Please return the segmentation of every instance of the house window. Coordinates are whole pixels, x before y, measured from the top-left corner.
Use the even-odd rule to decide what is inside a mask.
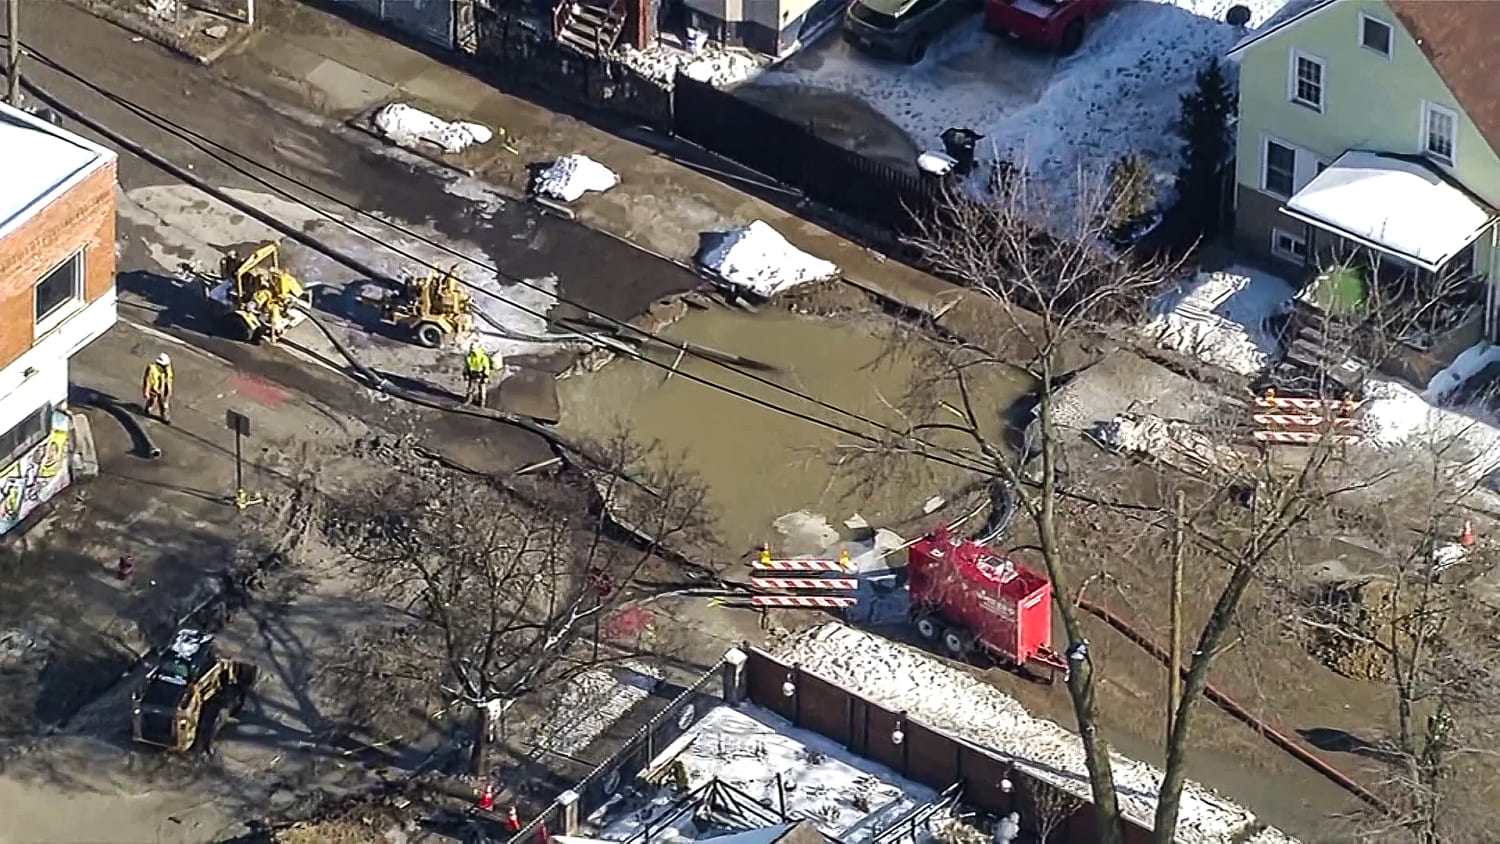
[[[57,315],[70,303],[81,297],[83,273],[83,255],[80,251],[69,258],[42,278],[35,286],[34,291],[36,326],[40,329],[48,319]]]
[[[1278,257],[1299,263],[1304,262],[1307,256],[1307,242],[1305,237],[1277,228],[1272,228],[1272,253]]]
[[[48,435],[51,428],[52,408],[49,403],[34,411],[0,436],[0,468],[4,468]]]
[[[1285,198],[1291,197],[1295,191],[1296,149],[1268,138],[1266,145],[1264,158],[1263,189],[1269,192]]]
[[[1457,115],[1454,111],[1432,103],[1423,102],[1423,147],[1427,156],[1445,164],[1452,165],[1455,160],[1456,145]]]
[[[1360,42],[1363,47],[1378,53],[1387,58],[1391,57],[1392,43],[1392,28],[1388,23],[1361,13],[1360,18]]]
[[[1293,50],[1292,57],[1289,97],[1291,101],[1308,107],[1321,112],[1324,106],[1324,62],[1318,58]]]

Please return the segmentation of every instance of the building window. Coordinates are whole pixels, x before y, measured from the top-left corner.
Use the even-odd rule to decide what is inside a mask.
[[[1277,257],[1303,264],[1307,256],[1307,242],[1305,237],[1277,228],[1272,228],[1272,253]]]
[[[1458,123],[1457,114],[1453,111],[1433,103],[1423,102],[1423,147],[1427,156],[1444,164],[1452,165],[1456,159],[1456,132]]]
[[[1294,102],[1321,112],[1324,107],[1324,96],[1325,66],[1322,60],[1298,51],[1293,51],[1291,68],[1289,98]]]
[[[7,466],[50,433],[53,408],[48,404],[33,412],[19,422],[9,430],[0,435],[0,468]]]
[[[68,304],[82,297],[83,263],[83,255],[80,251],[69,258],[42,278],[34,287],[35,321],[38,327],[51,317],[58,315]]]
[[[1295,191],[1296,149],[1268,138],[1265,148],[1263,180],[1263,189],[1281,197],[1290,198]]]
[[[1378,53],[1387,58],[1391,57],[1393,34],[1392,28],[1388,23],[1361,13],[1360,18],[1360,42],[1363,47]]]

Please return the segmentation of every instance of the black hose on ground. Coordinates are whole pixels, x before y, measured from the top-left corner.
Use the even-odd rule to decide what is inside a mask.
[[[990,488],[990,516],[971,539],[976,543],[988,545],[998,540],[1008,533],[1012,525],[1018,509],[1018,497],[1013,487],[1008,483],[997,480]]]
[[[79,393],[81,403],[99,408],[115,419],[126,432],[132,442],[132,449],[135,453],[154,459],[160,458],[163,452],[148,433],[141,420],[124,407],[114,398],[89,388],[82,388]]]

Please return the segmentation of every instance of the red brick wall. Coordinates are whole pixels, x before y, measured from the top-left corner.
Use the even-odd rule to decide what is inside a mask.
[[[28,349],[33,341],[34,300],[32,287],[41,277],[82,247],[85,251],[85,297],[90,302],[100,297],[115,281],[115,199],[116,165],[113,159],[50,203],[0,241],[0,366],[8,365]]]

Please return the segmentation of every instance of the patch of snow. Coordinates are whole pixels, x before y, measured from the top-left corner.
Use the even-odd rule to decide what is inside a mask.
[[[1500,360],[1500,347],[1486,342],[1480,342],[1461,353],[1448,367],[1433,376],[1422,396],[1425,401],[1434,404],[1440,404],[1459,390],[1470,379],[1477,375],[1489,365]]]
[[[704,716],[689,733],[660,755],[651,767],[676,759],[683,763],[692,790],[716,779],[738,789],[764,805],[779,810],[780,794],[784,794],[788,817],[806,819],[847,844],[858,844],[880,832],[878,825],[863,823],[870,815],[897,816],[937,796],[931,788],[912,782],[820,735],[793,726],[778,716],[756,706],[719,706]],[[613,826],[603,837],[615,838]]]
[[[773,520],[772,528],[784,538],[783,547],[777,550],[795,554],[802,553],[815,554],[820,553],[839,539],[839,534],[825,515],[805,510],[799,510],[782,515]]]
[[[1458,482],[1473,481],[1490,474],[1500,467],[1500,432],[1489,418],[1479,419],[1464,412],[1432,405],[1421,394],[1396,381],[1382,378],[1369,378],[1364,385],[1364,402],[1356,413],[1369,444],[1386,449],[1401,448],[1426,450],[1440,457],[1443,462],[1454,466]]]
[[[724,233],[721,241],[700,256],[700,264],[729,283],[764,296],[770,297],[804,283],[830,278],[838,274],[838,266],[799,250],[767,223],[758,220],[745,227]]]
[[[1294,292],[1287,282],[1269,274],[1241,267],[1232,267],[1226,270],[1199,274],[1191,281],[1181,283],[1152,304],[1152,316],[1143,330],[1160,346],[1195,357],[1204,362],[1243,375],[1251,375],[1261,370],[1275,354],[1278,345],[1269,325],[1271,318],[1286,307]]]
[[[779,658],[800,664],[803,669],[891,710],[906,711],[913,720],[1013,758],[1019,770],[1087,800],[1091,799],[1082,745],[1076,735],[1053,722],[1031,716],[1018,701],[965,672],[937,661],[915,649],[835,622],[811,630],[782,649]],[[1184,785],[1177,840],[1189,844],[1230,841],[1259,825],[1254,815],[1195,782]],[[1152,766],[1111,753],[1121,810],[1134,822],[1150,828],[1162,773]],[[1275,832],[1275,837],[1255,840],[1293,840]]]
[[[534,188],[538,194],[567,202],[575,201],[590,191],[603,193],[619,183],[618,175],[602,164],[582,154],[570,154],[559,158],[539,175]]]
[[[696,54],[663,44],[644,50],[638,50],[627,46],[619,51],[615,58],[640,74],[663,85],[670,85],[679,71],[691,79],[718,87],[731,86],[745,81],[757,75],[769,60],[756,54],[707,42]]]
[[[639,702],[650,696],[655,677],[634,671],[617,672],[607,669],[596,669],[582,673],[569,682],[561,693],[537,738],[538,744],[550,750],[570,756],[577,756],[586,749],[607,729]]]
[[[780,68],[759,78],[756,84],[778,84],[826,89],[859,97],[907,133],[918,149],[935,148],[946,127],[966,127],[981,133],[980,160],[994,155],[1026,169],[1052,200],[1062,204],[1076,192],[1079,168],[1101,173],[1126,153],[1143,152],[1155,170],[1158,199],[1167,202],[1181,159],[1181,140],[1172,129],[1180,117],[1180,96],[1193,88],[1195,73],[1215,57],[1222,57],[1245,31],[1223,21],[1234,0],[1158,0],[1114,4],[1110,12],[1090,28],[1078,53],[1059,62],[1043,51],[1025,51],[969,22],[959,26],[960,33],[936,45],[925,60],[912,68],[879,61],[842,48],[824,47],[817,65]],[[1286,0],[1246,0],[1254,25],[1279,10]]]
[[[488,127],[474,123],[459,121],[447,121],[403,103],[391,103],[378,110],[373,119],[375,127],[388,139],[400,146],[414,149],[425,142],[437,146],[446,153],[455,154],[473,145],[486,143],[492,139],[494,133]]]

